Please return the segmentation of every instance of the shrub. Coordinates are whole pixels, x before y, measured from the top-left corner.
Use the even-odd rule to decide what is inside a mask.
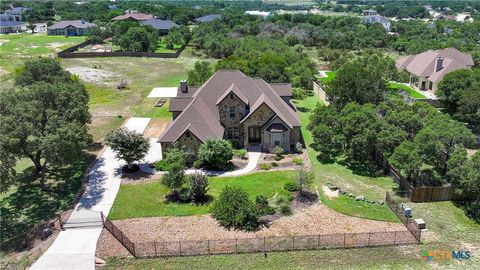
[[[270,164],[266,163],[262,163],[264,164],[260,164],[260,169],[265,170],[270,170],[271,167]]]
[[[295,148],[296,152],[301,153],[303,149],[303,147],[302,143],[298,142],[297,142],[295,146]]]
[[[184,167],[179,163],[172,163],[174,164],[170,164],[166,173],[162,175],[161,179],[161,183],[165,186],[173,191],[174,191],[180,188],[184,183]]]
[[[293,163],[296,165],[302,165],[303,164],[303,160],[300,158],[297,157],[293,159]]]
[[[232,146],[230,142],[222,139],[218,139],[208,138],[200,147],[198,153],[198,159],[201,161],[205,168],[213,170],[222,170],[227,167],[228,163],[232,159],[233,155],[233,150]]]
[[[285,182],[284,189],[290,192],[294,192],[299,190],[298,184],[295,182],[291,181],[286,183]]]
[[[286,203],[281,205],[280,206],[280,212],[284,215],[292,215],[293,212],[291,208],[290,204]]]
[[[275,156],[275,160],[277,160],[277,161],[283,158],[283,154],[284,152],[283,148],[282,148],[278,146],[277,146],[273,149],[273,153]]]
[[[466,215],[473,219],[477,222],[480,223],[480,201],[476,200],[477,201],[473,201],[466,204],[465,211]]]
[[[185,203],[187,203],[191,201],[192,197],[192,190],[188,187],[184,187],[180,189],[177,196],[179,201]]]
[[[278,163],[276,162],[272,162],[271,165],[273,167],[278,167]]]
[[[197,169],[201,168],[202,166],[202,161],[198,160],[195,160],[193,163],[193,167]]]
[[[255,201],[260,215],[270,215],[275,213],[275,209],[269,205],[269,203],[266,197],[262,195],[257,195]]]
[[[310,188],[313,183],[314,179],[314,175],[312,171],[308,170],[303,166],[297,169],[295,180],[299,188],[300,195],[306,195],[308,188]]]
[[[205,175],[201,173],[195,173],[195,174],[188,176],[189,188],[190,186],[192,200],[197,203],[205,202],[208,198],[207,193],[209,188],[208,187],[208,177]]]
[[[167,171],[169,167],[169,165],[165,160],[161,160],[159,161],[155,164],[155,166],[156,170],[161,171]]]
[[[258,228],[258,224],[259,212],[255,204],[250,200],[246,191],[239,187],[235,186],[226,186],[222,191],[218,199],[214,203],[211,210],[214,218],[223,226],[227,228],[231,228],[240,229],[248,231],[252,231]]]
[[[302,88],[293,88],[292,94],[292,98],[301,100],[305,98],[307,94],[306,90]]]
[[[247,150],[243,149],[236,149],[234,150],[233,151],[233,155],[239,158],[244,159],[246,158],[247,154]]]

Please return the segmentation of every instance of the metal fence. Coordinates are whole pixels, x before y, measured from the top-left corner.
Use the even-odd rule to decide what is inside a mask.
[[[405,215],[404,209],[402,205],[394,200],[392,196],[387,191],[386,196],[386,202],[389,207],[399,218],[410,232],[415,238],[418,242],[420,242],[421,236],[421,231],[414,222],[413,220]]]
[[[153,242],[137,243],[134,244],[134,256],[139,258],[154,257],[187,256],[219,254],[246,253],[285,251],[324,249],[365,247],[413,244],[418,242],[416,238],[408,231],[388,231],[384,232],[352,233],[321,235],[289,236],[281,237],[245,238],[208,240],[186,241]]]
[[[119,229],[109,220],[106,217],[105,219],[102,212],[102,219],[104,227],[133,255],[135,256],[136,254],[135,248],[135,244]]]

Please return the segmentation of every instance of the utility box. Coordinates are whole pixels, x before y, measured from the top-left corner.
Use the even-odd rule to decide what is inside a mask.
[[[407,208],[404,209],[404,213],[406,217],[412,217],[412,209],[407,207]]]
[[[414,221],[417,226],[417,228],[422,230],[425,229],[426,229],[426,224],[424,220],[420,218],[419,219],[415,219]]]

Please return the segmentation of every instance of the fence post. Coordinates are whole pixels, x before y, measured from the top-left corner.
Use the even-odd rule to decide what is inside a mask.
[[[368,246],[370,246],[371,241],[370,243],[371,236],[371,232],[369,232],[368,235],[369,236],[368,239]]]
[[[154,240],[153,245],[154,243],[155,257],[157,257],[157,252],[156,243]]]
[[[101,213],[101,217],[103,226],[105,226],[105,219],[103,213],[104,212],[99,212]]]
[[[237,242],[237,238],[235,238],[235,253],[238,253],[238,247]]]
[[[208,254],[210,254],[210,244],[209,240],[207,240]]]
[[[396,245],[396,230],[394,233],[394,245]]]
[[[266,251],[266,237],[264,237],[263,241],[263,245],[264,249],[263,249],[265,253]]]
[[[60,227],[60,228],[63,232],[65,230],[63,226],[62,221],[61,214],[58,214],[59,223]]]
[[[179,241],[179,255],[181,256],[182,255],[181,246],[181,241]]]
[[[295,236],[292,236],[292,250],[295,250]]]
[[[344,233],[344,237],[343,246],[345,249],[346,245],[346,233]]]
[[[132,242],[133,254],[134,257],[138,257],[136,255],[135,245],[136,244]]]

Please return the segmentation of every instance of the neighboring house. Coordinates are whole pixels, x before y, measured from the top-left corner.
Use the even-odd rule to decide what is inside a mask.
[[[4,12],[3,14],[0,14],[0,20],[5,21],[15,21],[20,22],[24,19],[23,18],[22,16],[25,11],[30,10],[30,8],[18,7],[12,7]]]
[[[273,15],[273,13],[271,12],[261,11],[256,10],[252,11],[245,11],[245,13],[251,15],[256,16],[260,16],[265,18],[269,17]]]
[[[389,32],[391,31],[391,22],[388,18],[378,15],[373,15],[375,16],[370,16],[363,18],[362,22],[366,24],[373,24],[378,23],[382,25],[388,33]]]
[[[451,15],[439,14],[435,16],[434,15],[434,20],[456,20],[456,16]]]
[[[61,21],[52,25],[48,27],[47,28],[47,34],[50,35],[57,35],[74,36],[78,36],[85,35],[87,29],[90,28],[95,27],[96,25],[92,23],[86,22],[83,20],[75,20],[71,21]]]
[[[215,20],[223,18],[222,17],[222,15],[218,14],[210,14],[205,16],[204,16],[194,19],[195,23],[201,23],[210,22]]]
[[[153,26],[152,27],[157,30],[158,30],[160,34],[166,34],[169,32],[171,28],[178,26],[177,24],[170,20],[150,19],[149,20],[141,21],[140,20],[140,24]]]
[[[0,21],[0,32],[1,34],[16,33],[20,32],[25,31],[26,27],[24,22],[14,21]]]
[[[133,12],[131,9],[129,12],[122,15],[117,16],[112,19],[114,21],[130,20],[135,21],[144,21],[152,19],[156,18],[155,17],[154,15],[141,13],[137,11]]]
[[[259,78],[251,78],[237,70],[219,70],[200,87],[189,87],[186,81],[181,81],[178,90],[177,97],[171,99],[169,110],[173,115],[173,120],[158,140],[161,144],[164,151],[174,144],[184,147],[190,155],[190,162],[195,155],[200,145],[208,138],[221,138],[229,140],[237,147],[260,151],[270,151],[276,146],[282,147],[286,151],[291,151],[297,143],[301,141],[299,117],[295,107],[290,101],[292,94],[292,88],[290,84],[270,84]]]
[[[368,10],[363,10],[362,12],[363,16],[371,16],[378,15],[378,12],[376,10],[370,9],[366,9]]]
[[[400,58],[396,62],[396,67],[401,71],[406,70],[410,75],[410,84],[416,88],[423,91],[429,91],[433,93],[437,90],[438,82],[442,80],[445,75],[450,72],[461,69],[468,69],[474,66],[474,63],[471,55],[462,53],[453,47],[441,50],[431,50],[415,55],[411,55]]]

